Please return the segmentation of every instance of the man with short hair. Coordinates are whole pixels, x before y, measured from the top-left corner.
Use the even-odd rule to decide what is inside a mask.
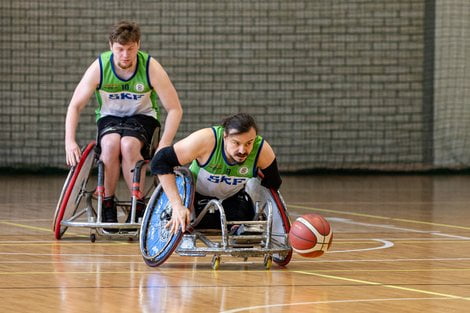
[[[103,53],[89,66],[74,92],[67,111],[65,127],[65,147],[67,165],[72,166],[77,164],[82,154],[75,138],[80,114],[94,92],[97,99],[96,119],[98,128],[98,139],[97,146],[105,171],[104,175],[105,194],[102,222],[118,222],[114,196],[120,173],[121,165],[124,178],[130,190],[132,190],[132,171],[137,161],[150,158],[150,144],[155,129],[160,126],[160,113],[157,101],[157,95],[167,113],[164,131],[161,137],[158,148],[171,145],[182,118],[182,108],[176,91],[163,67],[153,58],[140,50],[141,37],[140,28],[137,24],[129,21],[121,21],[113,26],[109,35],[109,51]],[[138,201],[136,220],[143,215],[145,205],[142,201]],[[141,180],[141,186],[145,185]]]
[[[261,183],[264,187],[278,189],[282,182],[278,169],[275,153],[267,141],[257,134],[257,126],[252,116],[244,113],[239,113],[225,118],[221,125],[202,129],[195,132],[171,146],[161,149],[153,158],[151,164],[152,174],[157,175],[173,209],[172,217],[167,226],[172,233],[177,232],[180,226],[184,231],[190,222],[190,211],[183,204],[175,182],[174,167],[190,163],[190,170],[193,175],[195,183],[195,209],[197,215],[202,209],[207,200],[213,198],[221,200],[228,220],[252,220],[255,214],[253,205],[244,189],[246,183],[249,179],[258,175],[258,170],[262,171],[263,177]],[[218,212],[206,214],[198,226],[204,228],[213,228],[220,227],[220,221]]]

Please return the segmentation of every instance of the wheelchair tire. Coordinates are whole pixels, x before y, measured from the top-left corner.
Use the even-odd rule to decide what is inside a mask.
[[[61,225],[61,221],[70,217],[75,213],[83,196],[81,191],[85,188],[92,168],[95,160],[94,148],[96,144],[93,140],[85,148],[82,153],[80,160],[77,165],[71,168],[63,186],[55,212],[53,222],[53,229],[56,239],[59,241],[67,229],[67,227]]]
[[[154,191],[149,201],[141,224],[140,239],[140,247],[141,253],[145,262],[148,266],[155,267],[160,265],[166,261],[177,247],[183,236],[183,232],[181,229],[175,234],[170,234],[165,227],[166,223],[171,219],[171,208],[168,199],[160,184]],[[176,178],[176,184],[181,197],[185,206],[190,208],[192,204],[194,196],[194,188],[192,180],[192,176],[188,169],[184,168],[175,170]]]
[[[280,194],[277,190],[271,188],[269,191],[272,198],[272,200],[277,207],[282,225],[274,225],[273,223],[273,228],[282,227],[285,234],[289,234],[290,229],[291,225],[289,220],[285,203]],[[280,254],[273,254],[272,259],[274,262],[280,266],[286,266],[290,261],[292,257],[293,250],[291,248],[287,255],[284,256]]]

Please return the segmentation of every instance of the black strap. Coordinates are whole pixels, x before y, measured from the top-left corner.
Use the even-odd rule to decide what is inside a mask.
[[[159,175],[172,174],[174,167],[182,165],[179,162],[174,149],[173,146],[168,146],[160,149],[152,159],[151,164],[151,171],[152,175]]]

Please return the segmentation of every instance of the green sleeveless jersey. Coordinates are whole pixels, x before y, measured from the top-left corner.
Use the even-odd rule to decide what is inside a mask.
[[[256,136],[252,150],[247,159],[241,164],[229,164],[226,158],[224,150],[224,140],[223,142],[224,128],[221,126],[216,126],[211,128],[213,129],[216,141],[215,146],[207,162],[201,165],[197,160],[193,161],[189,168],[193,175],[197,192],[203,195],[208,196],[215,197],[221,200],[228,198],[243,189],[248,179],[257,176],[257,165],[258,157],[262,147],[264,140],[261,136]]]
[[[113,59],[113,55],[111,51],[107,51],[100,55],[99,60],[101,74],[100,83],[95,92],[96,97],[99,105],[95,111],[97,120],[104,116],[110,115],[122,117],[140,114],[151,116],[159,120],[159,110],[156,98],[156,93],[150,83],[149,72],[150,56],[144,52],[138,51],[137,58],[136,71],[129,79],[125,80],[117,76],[114,66]]]

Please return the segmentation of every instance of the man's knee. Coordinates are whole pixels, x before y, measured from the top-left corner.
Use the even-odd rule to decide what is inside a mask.
[[[141,154],[140,150],[141,151],[143,144],[140,140],[134,137],[128,136],[124,136],[126,137],[122,137],[120,144],[120,148],[123,159],[127,159],[142,158]]]
[[[111,133],[113,134],[108,134],[104,136],[101,138],[100,147],[100,159],[104,161],[106,164],[106,161],[113,161],[119,158],[120,154],[120,135],[115,133]]]

